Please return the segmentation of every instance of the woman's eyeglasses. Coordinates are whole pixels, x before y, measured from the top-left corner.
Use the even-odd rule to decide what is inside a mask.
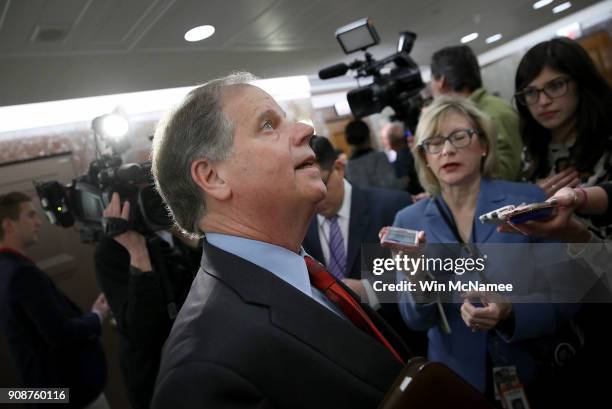
[[[451,143],[452,146],[459,149],[464,148],[470,145],[473,135],[479,135],[478,131],[471,129],[459,129],[446,136],[439,135],[428,138],[420,144],[421,148],[428,154],[437,154],[441,152],[447,141]]]
[[[568,85],[571,79],[567,78],[557,78],[548,82],[541,88],[531,87],[527,87],[520,92],[516,93],[515,96],[518,102],[524,105],[532,105],[537,103],[542,92],[549,98],[553,99],[564,96],[568,90]]]

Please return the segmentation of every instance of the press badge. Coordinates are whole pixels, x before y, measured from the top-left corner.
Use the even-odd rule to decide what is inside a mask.
[[[515,366],[505,366],[503,367],[493,367],[493,375],[495,394],[496,400],[500,400],[504,409],[530,409],[529,405],[523,386],[518,378],[517,371]]]

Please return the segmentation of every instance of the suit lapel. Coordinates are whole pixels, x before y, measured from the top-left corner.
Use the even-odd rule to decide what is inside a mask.
[[[270,320],[273,325],[304,343],[364,381],[384,393],[401,369],[401,365],[396,361],[388,350],[372,337],[356,327],[349,321],[340,317],[271,273],[241,258],[214,247],[204,241],[203,248],[202,268],[205,272],[214,276],[236,291],[246,303],[269,306],[270,310]]]
[[[338,316],[317,302],[301,294],[294,294],[297,290],[291,291],[281,291],[275,292],[276,298],[274,303],[271,307],[271,321],[276,326],[317,351],[367,383],[385,393],[391,383],[402,367],[386,348],[371,336],[359,329],[349,321]]]
[[[370,221],[370,217],[366,195],[356,186],[352,186],[351,203],[348,237],[347,263],[346,268],[347,276],[352,271],[355,263],[360,263],[358,256],[361,252],[361,245],[364,241]],[[355,271],[361,271],[360,267]],[[353,278],[361,278],[359,277],[350,277]]]
[[[432,198],[426,206],[425,211],[426,223],[424,224],[430,228],[427,231],[427,241],[434,243],[454,243],[457,241],[450,228],[445,221],[434,202],[434,198]],[[445,208],[445,205],[441,199],[441,207]]]
[[[478,216],[496,209],[502,206],[506,198],[506,194],[490,181],[483,179],[481,182],[479,196],[477,202],[475,214],[474,229],[472,233],[472,242],[474,237],[478,243],[485,243],[491,235],[496,230],[496,226],[492,224],[483,224],[478,220]],[[433,236],[431,242],[448,243],[453,243],[457,241],[451,230],[440,213],[432,198],[425,209],[425,215],[427,219],[427,224],[432,228],[426,233]],[[451,215],[450,211],[441,199],[440,206],[446,211],[449,216]]]

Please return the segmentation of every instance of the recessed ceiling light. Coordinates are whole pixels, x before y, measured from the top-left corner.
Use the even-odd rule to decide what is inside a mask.
[[[572,4],[570,3],[572,2],[566,2],[557,6],[552,9],[553,13],[557,14],[565,10],[570,8]]]
[[[498,34],[500,33],[493,35],[487,38],[486,38],[485,42],[488,44],[494,43],[495,42],[499,40],[503,37],[502,34]]]
[[[215,31],[214,26],[210,25],[203,25],[191,29],[185,33],[184,37],[187,42],[193,42],[200,41],[209,37],[213,35]]]
[[[464,44],[474,40],[477,38],[478,38],[479,34],[477,33],[472,33],[462,37],[460,41]]]
[[[552,0],[538,0],[540,1],[536,1],[533,5],[533,9],[539,9],[546,6],[554,1]]]

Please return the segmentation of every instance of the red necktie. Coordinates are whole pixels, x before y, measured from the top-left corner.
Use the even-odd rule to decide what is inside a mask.
[[[308,256],[304,257],[312,285],[323,293],[331,301],[338,306],[345,315],[358,327],[371,335],[384,345],[403,365],[404,363],[401,357],[386,339],[354,298],[343,288],[338,283],[328,271],[318,262]]]

